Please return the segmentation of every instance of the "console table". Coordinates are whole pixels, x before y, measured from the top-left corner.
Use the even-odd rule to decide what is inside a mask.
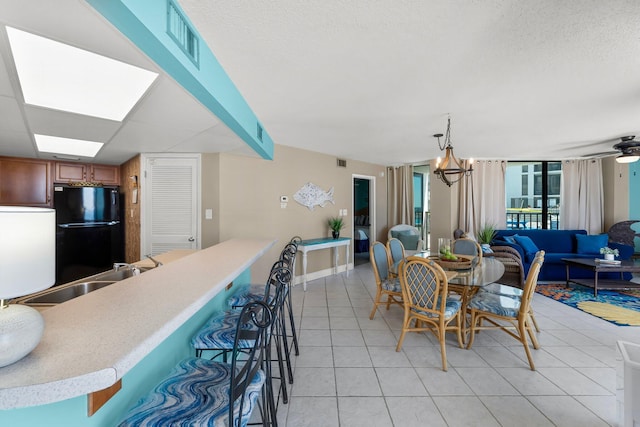
[[[298,244],[298,250],[302,252],[303,256],[303,288],[306,292],[307,278],[306,279],[307,264],[307,252],[329,248],[333,248],[334,256],[334,274],[338,272],[338,263],[339,259],[338,246],[345,246],[346,250],[346,254],[345,259],[346,259],[345,268],[348,277],[349,249],[351,241],[351,238],[342,237],[344,238],[319,238],[303,240]]]

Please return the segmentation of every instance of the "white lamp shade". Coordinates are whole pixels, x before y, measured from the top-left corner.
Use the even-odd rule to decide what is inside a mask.
[[[52,286],[55,282],[55,210],[40,208],[0,206],[0,299],[9,299],[40,291]]]

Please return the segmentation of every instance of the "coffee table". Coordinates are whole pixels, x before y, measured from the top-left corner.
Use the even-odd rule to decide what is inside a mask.
[[[597,296],[598,289],[606,289],[610,290],[623,289],[628,289],[640,287],[640,284],[628,281],[623,279],[624,272],[633,273],[640,273],[640,260],[636,259],[630,260],[624,260],[619,264],[612,264],[598,263],[594,258],[562,258],[566,266],[566,283],[572,282],[583,286],[592,287],[594,290],[594,296]],[[575,267],[592,270],[594,273],[594,279],[570,279],[570,267]],[[620,280],[605,279],[599,280],[599,272],[620,272]]]

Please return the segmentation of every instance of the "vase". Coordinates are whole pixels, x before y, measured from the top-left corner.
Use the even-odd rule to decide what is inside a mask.
[[[445,238],[438,238],[438,252],[440,256],[441,256],[447,253],[451,253],[451,249],[452,245],[451,243],[451,239]]]
[[[340,236],[340,232],[338,231],[332,231],[332,236],[334,239],[338,239]]]
[[[613,261],[615,259],[615,255],[613,254],[604,254],[604,259],[606,260]]]

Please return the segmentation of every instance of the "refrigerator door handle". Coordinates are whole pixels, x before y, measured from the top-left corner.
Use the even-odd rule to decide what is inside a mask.
[[[111,221],[109,222],[104,222],[82,223],[74,223],[58,224],[58,227],[63,228],[88,228],[97,227],[112,226],[117,225],[121,222],[117,221]]]

